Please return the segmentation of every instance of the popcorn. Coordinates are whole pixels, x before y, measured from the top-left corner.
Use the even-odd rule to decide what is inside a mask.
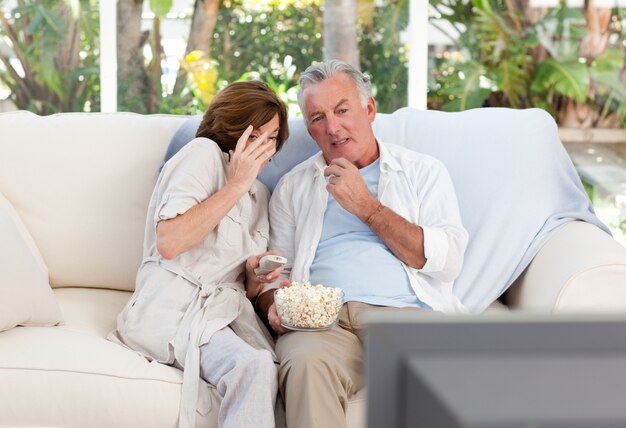
[[[343,292],[340,288],[326,287],[320,284],[313,286],[308,282],[304,283],[293,282],[290,287],[279,289],[275,291],[275,300],[277,311],[283,322],[286,326],[315,329],[328,327],[335,322],[343,303]]]

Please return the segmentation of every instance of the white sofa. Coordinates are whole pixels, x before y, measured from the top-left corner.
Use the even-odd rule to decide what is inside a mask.
[[[0,195],[6,199],[0,206],[0,297],[0,318],[20,305],[18,293],[1,293],[17,283],[10,276],[28,276],[28,272],[13,272],[12,267],[31,263],[22,259],[30,257],[54,292],[35,301],[58,305],[63,322],[57,326],[53,307],[49,319],[37,319],[38,305],[28,306],[29,316],[17,323],[26,324],[0,332],[0,426],[111,427],[176,427],[182,374],[175,368],[149,362],[133,352],[105,339],[133,289],[135,274],[140,261],[147,204],[169,141],[186,117],[161,115],[66,113],[43,118],[27,112],[0,113]],[[494,240],[493,218],[517,211],[522,202],[531,214],[534,210],[522,196],[507,193],[507,181],[489,176],[489,167],[472,163],[472,141],[479,152],[490,142],[508,140],[541,139],[560,146],[553,121],[544,112],[493,109],[454,114],[403,110],[391,115],[379,115],[376,125],[380,139],[404,144],[419,141],[416,148],[437,155],[448,165],[459,195],[462,214],[471,234],[464,282],[470,285],[458,292],[472,307],[482,298],[485,307],[507,289],[506,302],[512,308],[552,311],[585,310],[626,310],[626,250],[593,223],[597,223],[592,214],[578,222],[573,218],[557,219],[555,230],[544,230],[544,224],[511,225],[511,230],[526,226],[534,237],[524,254],[508,255],[510,263],[498,256],[514,245],[505,234]],[[276,156],[264,178],[272,189],[280,174],[316,150],[300,120],[291,120],[291,136],[282,155]],[[362,390],[349,401],[347,417],[349,427],[364,427],[365,394]],[[488,207],[471,203],[491,186],[505,186]],[[33,240],[20,251],[2,236],[3,230],[15,226],[15,235]],[[213,389],[213,408],[207,416],[198,416],[198,426],[215,427],[219,398]],[[472,296],[471,283],[483,279],[494,287],[486,296]]]

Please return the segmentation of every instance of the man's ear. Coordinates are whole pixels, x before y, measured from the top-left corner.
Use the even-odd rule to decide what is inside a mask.
[[[372,96],[370,96],[367,101],[367,112],[370,123],[373,123],[374,120],[377,112],[376,106],[376,102]]]

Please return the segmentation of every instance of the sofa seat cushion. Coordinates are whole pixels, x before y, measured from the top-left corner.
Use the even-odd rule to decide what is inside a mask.
[[[64,315],[65,323],[61,328],[65,329],[93,334],[104,339],[116,326],[117,317],[131,296],[132,292],[105,289],[77,288],[60,288],[54,289],[54,293]]]
[[[109,290],[65,288],[54,290],[67,324],[60,327],[19,327],[0,333],[0,401],[2,409],[0,413],[0,426],[54,426],[97,427],[101,426],[132,427],[150,426],[157,427],[177,427],[182,372],[175,368],[148,361],[138,354],[104,338],[113,327],[117,315],[131,294],[126,292]],[[205,417],[198,416],[198,427],[216,427],[217,411],[220,401],[215,389],[211,387],[212,411]]]
[[[131,292],[88,288],[58,288],[54,291],[65,320],[65,325],[58,327],[19,327],[0,333],[0,426],[129,427],[177,427],[182,372],[175,368],[147,360],[135,352],[105,339],[106,335],[114,328],[117,315],[131,296]],[[365,390],[361,390],[350,399],[346,415],[349,427],[365,427]],[[197,427],[217,427],[217,415],[220,399],[214,387],[210,386],[212,409],[206,416],[197,415]]]

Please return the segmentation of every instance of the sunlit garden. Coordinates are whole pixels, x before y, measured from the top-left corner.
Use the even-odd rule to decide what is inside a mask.
[[[298,75],[311,63],[338,52],[354,59],[355,64],[371,76],[379,112],[389,113],[408,105],[409,65],[410,0],[355,0],[349,3],[318,0],[153,0],[149,1],[119,0],[117,4],[117,110],[144,113],[197,114],[203,112],[215,93],[231,81],[251,79],[263,79],[290,105],[290,115],[299,116],[296,100]],[[483,107],[542,108],[551,114],[562,129],[584,129],[584,138],[568,132],[561,136],[579,169],[590,196],[613,229],[626,232],[626,170],[624,166],[626,138],[626,8],[619,4],[557,2],[549,6],[538,1],[472,0],[430,0],[429,59],[421,72],[428,74],[427,108],[454,111]],[[77,111],[97,112],[101,110],[100,6],[97,0],[0,1],[0,111],[22,109],[46,115],[58,112]],[[609,164],[615,184],[605,185],[606,178],[581,164],[587,162]],[[596,130],[606,130],[599,138]]]

